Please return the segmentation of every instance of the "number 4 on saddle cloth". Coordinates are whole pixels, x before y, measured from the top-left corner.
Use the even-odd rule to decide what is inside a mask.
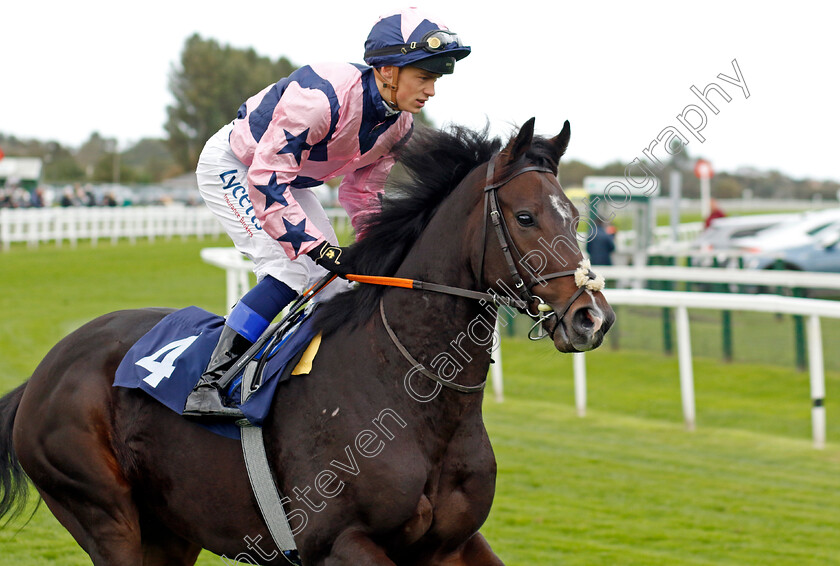
[[[126,354],[116,372],[114,387],[139,388],[178,414],[182,413],[187,397],[199,379],[219,338],[225,318],[196,307],[187,307],[167,315],[134,345]],[[310,308],[297,314],[289,325],[283,325],[288,329],[275,346],[269,345],[247,364],[225,392],[229,398],[239,402],[239,408],[251,424],[259,427],[267,415],[277,385],[295,375],[307,375],[320,343],[320,337],[314,329]],[[239,439],[239,427],[233,422],[197,422],[219,434]]]

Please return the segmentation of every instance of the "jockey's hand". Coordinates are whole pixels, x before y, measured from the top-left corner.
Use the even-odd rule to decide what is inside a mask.
[[[347,256],[346,251],[348,249],[333,245],[328,242],[322,242],[320,245],[306,253],[316,262],[315,263],[327,270],[338,275],[343,278],[346,275],[352,273],[352,269],[345,260]]]

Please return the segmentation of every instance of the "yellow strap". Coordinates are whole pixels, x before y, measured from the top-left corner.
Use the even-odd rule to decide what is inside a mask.
[[[314,337],[305,350],[301,359],[292,372],[291,375],[303,375],[308,374],[311,372],[313,360],[319,349],[321,341],[321,332],[318,335]]]

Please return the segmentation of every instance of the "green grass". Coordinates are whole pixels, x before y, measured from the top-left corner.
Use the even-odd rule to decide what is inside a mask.
[[[768,356],[763,363],[720,363],[712,346],[706,352],[699,344],[715,341],[714,319],[706,332],[701,321],[693,319],[698,429],[689,434],[682,423],[676,358],[661,354],[661,320],[654,314],[621,312],[620,343],[635,349],[614,351],[610,345],[587,355],[589,412],[584,419],[575,416],[571,358],[556,353],[546,342],[534,343],[522,339],[523,322],[516,338],[506,338],[502,349],[506,402],[486,401],[484,414],[499,466],[496,501],[483,532],[507,565],[800,565],[837,563],[840,552],[840,404],[840,375],[831,371],[827,377],[828,448],[818,451],[811,447],[808,375],[797,371],[778,356]],[[0,395],[24,380],[50,347],[65,334],[93,317],[117,309],[156,305],[179,307],[194,304],[219,313],[225,311],[223,271],[200,262],[199,249],[225,243],[192,240],[56,249],[48,246],[34,251],[18,247],[0,257]],[[20,520],[0,531],[0,565],[85,565],[91,562],[43,505],[25,528]],[[736,335],[774,339],[765,322],[739,318]],[[224,564],[218,557],[204,552],[198,563],[203,566]]]
[[[486,419],[499,461],[499,495],[485,531],[511,564],[833,564],[840,555],[839,514],[840,456],[836,443],[823,452],[811,449],[806,378],[780,368],[742,365],[722,367],[709,359],[696,363],[698,430],[686,433],[682,422],[675,360],[643,353],[594,352],[587,356],[589,412],[583,420],[574,414],[570,362],[545,349],[518,341],[503,345],[507,399],[503,405],[487,402]],[[840,392],[838,375],[830,376],[828,398],[835,399]],[[836,441],[840,430],[835,421],[828,434]]]

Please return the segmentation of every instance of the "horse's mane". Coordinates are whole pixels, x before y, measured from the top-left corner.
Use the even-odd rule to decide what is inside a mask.
[[[387,276],[393,276],[442,202],[475,167],[490,160],[502,147],[501,140],[488,136],[489,126],[477,132],[456,124],[443,129],[420,128],[416,131],[407,145],[398,153],[397,166],[391,174],[380,211],[364,218],[358,230],[366,235],[346,251],[346,260],[356,274]],[[340,294],[320,306],[317,311],[315,323],[326,336],[347,323],[354,327],[366,321],[373,314],[386,287],[375,285],[361,284],[357,289]],[[551,167],[556,173],[558,159],[546,141],[535,137],[535,142],[527,154],[527,159],[536,164]]]

